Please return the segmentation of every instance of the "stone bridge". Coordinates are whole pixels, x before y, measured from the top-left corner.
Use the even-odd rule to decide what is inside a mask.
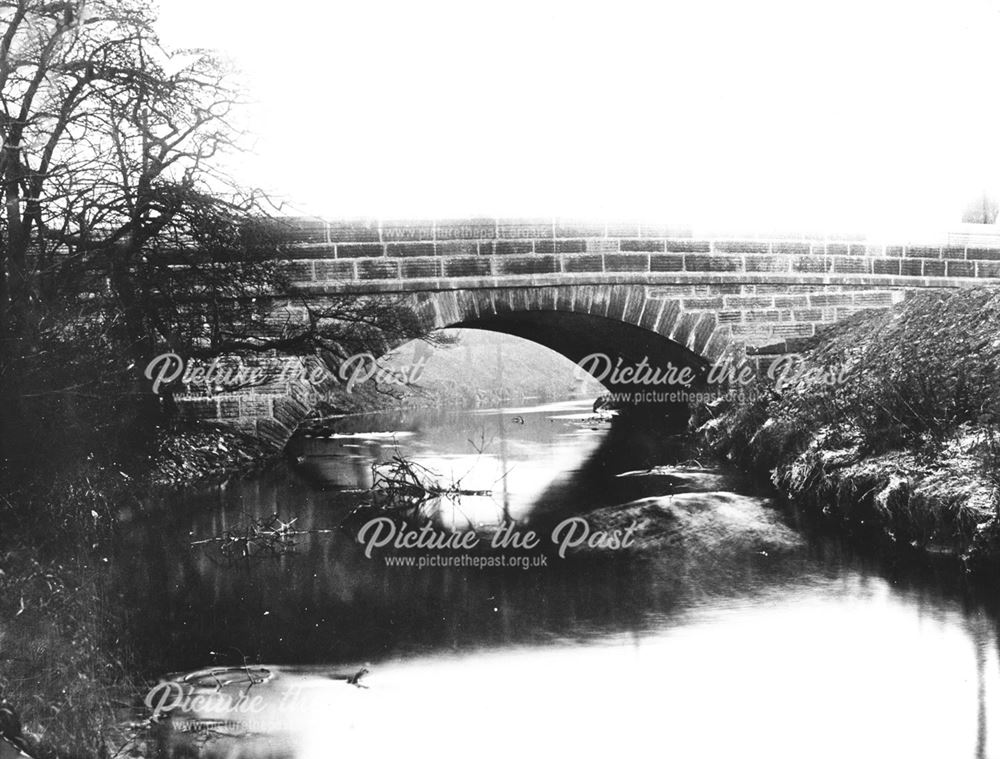
[[[877,241],[855,236],[805,238],[800,236],[712,236],[664,226],[478,219],[446,222],[359,223],[300,220],[290,223],[284,263],[300,297],[312,300],[343,293],[395,293],[407,296],[427,328],[464,327],[494,330],[530,339],[575,360],[599,351],[632,365],[647,357],[652,364],[702,366],[729,352],[760,365],[798,349],[821,328],[862,309],[887,308],[918,288],[950,288],[1000,282],[1000,237],[955,233],[924,241]],[[282,445],[323,396],[325,388],[280,383],[243,392],[208,395],[197,389],[177,400],[186,415],[237,425]]]

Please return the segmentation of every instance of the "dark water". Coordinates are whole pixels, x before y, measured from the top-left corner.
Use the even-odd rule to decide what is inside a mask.
[[[929,571],[887,567],[876,559],[859,557],[835,541],[808,536],[799,549],[773,554],[731,535],[681,557],[652,554],[637,560],[612,551],[563,559],[550,555],[546,566],[492,568],[387,566],[385,550],[366,558],[363,548],[338,526],[365,497],[373,463],[402,453],[468,490],[491,490],[491,496],[441,506],[437,520],[458,529],[490,529],[507,518],[542,532],[564,516],[653,496],[702,491],[705,508],[730,511],[732,531],[759,517],[761,498],[740,478],[693,460],[684,440],[650,426],[586,422],[585,404],[501,410],[362,415],[333,421],[319,436],[295,441],[290,465],[218,488],[177,496],[135,528],[131,542],[119,562],[129,636],[149,675],[251,663],[264,665],[258,682],[243,672],[221,688],[214,677],[197,681],[205,692],[250,694],[259,699],[252,709],[221,715],[240,724],[197,735],[172,733],[166,743],[205,756],[331,757],[338,751],[384,756],[397,752],[446,756],[526,754],[815,757],[1000,757],[1000,632],[994,612]],[[274,515],[301,531],[294,552],[246,560],[223,557],[219,541],[191,546]],[[353,673],[365,664],[370,671],[359,687],[330,676]]]

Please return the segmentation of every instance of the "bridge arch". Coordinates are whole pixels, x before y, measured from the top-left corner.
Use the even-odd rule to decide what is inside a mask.
[[[612,366],[635,367],[643,364],[662,374],[687,368],[695,375],[733,347],[743,347],[733,341],[730,326],[721,323],[715,312],[687,293],[651,288],[641,283],[585,286],[507,287],[410,293],[406,297],[424,329],[465,328],[482,329],[521,337],[550,348],[576,363],[593,354],[604,354],[610,359],[592,362],[587,368],[596,368],[605,375],[596,377],[610,392],[675,391],[682,389],[676,384],[649,385],[618,381],[608,371]],[[324,401],[334,382],[325,388],[294,381],[206,397],[177,398],[183,415],[233,426],[282,448],[298,427]],[[676,401],[662,401],[664,408],[684,405]],[[282,360],[317,362],[315,358]]]
[[[652,365],[702,367],[718,359],[732,344],[731,330],[711,311],[688,308],[679,295],[635,284],[597,286],[517,287],[429,292],[413,295],[413,308],[427,331],[452,327],[484,329],[521,337],[545,346],[576,362],[593,353],[603,353],[622,358],[625,364],[637,364],[645,357]],[[603,380],[606,387],[617,389],[613,383]]]

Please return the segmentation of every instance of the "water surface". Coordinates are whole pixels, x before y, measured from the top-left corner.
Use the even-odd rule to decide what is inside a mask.
[[[432,752],[440,756],[634,753],[680,756],[857,757],[1000,757],[998,627],[994,611],[928,570],[898,568],[852,552],[836,541],[806,534],[801,549],[775,553],[734,537],[684,536],[676,552],[628,556],[600,552],[522,568],[423,568],[387,566],[385,550],[367,559],[352,535],[337,528],[366,496],[373,464],[402,454],[465,488],[491,490],[491,497],[444,520],[456,529],[485,528],[507,519],[542,529],[560,518],[653,496],[701,492],[705,510],[724,502],[750,516],[761,510],[761,494],[742,477],[695,459],[685,439],[648,426],[590,420],[585,403],[502,410],[405,412],[337,418],[292,444],[289,465],[223,486],[175,497],[135,527],[127,555],[119,558],[122,590],[133,613],[129,632],[150,675],[251,663],[264,665],[267,681],[251,686],[263,705],[240,729],[199,741],[203,755],[329,757],[333,751]],[[235,562],[219,554],[217,543],[191,545],[274,515],[302,530],[293,553]],[[330,676],[349,674],[365,665],[370,671],[358,687]],[[172,735],[166,744],[177,747],[192,737]]]

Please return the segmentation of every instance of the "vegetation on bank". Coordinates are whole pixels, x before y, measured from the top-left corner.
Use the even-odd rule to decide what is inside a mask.
[[[129,475],[91,455],[74,462],[54,462],[48,471],[6,486],[0,498],[0,691],[19,713],[31,755],[39,757],[92,757],[108,755],[106,749],[118,732],[122,708],[128,706],[133,694],[127,644],[116,637],[123,628],[123,620],[116,617],[118,607],[109,596],[109,553],[113,548],[117,509],[137,496]]]
[[[767,472],[780,491],[808,512],[860,534],[878,537],[918,551],[956,551],[970,571],[986,575],[1000,566],[1000,290],[921,291],[891,310],[863,312],[825,330],[803,354],[800,375],[781,385],[762,377],[733,394],[734,400],[723,406],[701,409],[697,421],[711,448],[744,467]]]
[[[112,593],[121,512],[142,506],[158,488],[183,486],[228,476],[269,462],[276,453],[258,441],[227,429],[176,427],[156,430],[143,447],[128,452],[121,444],[127,437],[105,440],[79,435],[61,444],[55,440],[45,465],[6,484],[0,496],[0,697],[7,699],[19,713],[31,753],[38,758],[113,756],[131,740],[127,722],[137,716],[137,699],[149,684],[136,681],[137,666],[128,641],[129,610]]]

